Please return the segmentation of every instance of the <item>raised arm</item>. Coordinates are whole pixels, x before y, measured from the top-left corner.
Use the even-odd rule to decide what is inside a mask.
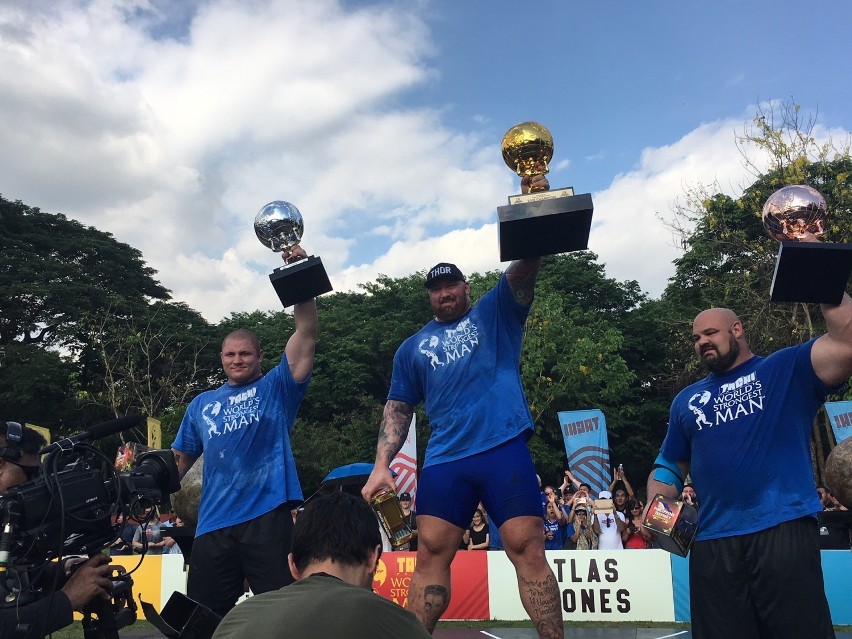
[[[402,447],[407,437],[413,413],[414,407],[401,401],[388,400],[385,406],[382,420],[379,431],[376,458],[373,470],[362,491],[362,495],[367,502],[383,488],[396,488],[389,466],[393,459]]]
[[[852,374],[852,300],[845,292],[839,305],[822,304],[821,309],[826,322],[827,332],[814,343],[811,353],[811,361],[817,376],[826,384],[832,387],[838,386],[846,382]]]
[[[569,468],[565,471],[565,475],[571,483],[575,488],[575,490],[580,489],[580,484],[579,480],[577,480]]]
[[[296,329],[287,342],[285,350],[291,373],[296,382],[303,382],[310,374],[313,368],[318,329],[318,321],[315,299],[294,305],[294,318]]]
[[[541,257],[532,257],[514,261],[510,264],[506,271],[506,277],[515,300],[521,305],[528,306],[532,303],[534,296],[534,289],[540,266]],[[521,191],[525,194],[530,192],[533,185],[537,191],[549,190],[549,183],[544,175],[538,175],[530,177],[523,177],[521,181]]]
[[[292,376],[297,382],[301,382],[308,378],[313,368],[315,349],[318,331],[318,323],[316,303],[313,298],[304,302],[294,305],[294,315],[295,331],[288,340],[285,351]],[[307,253],[302,247],[297,245],[281,255],[286,262],[307,257]]]
[[[627,492],[629,500],[635,498],[635,492],[632,486],[628,480],[624,472],[620,470],[619,474]]]

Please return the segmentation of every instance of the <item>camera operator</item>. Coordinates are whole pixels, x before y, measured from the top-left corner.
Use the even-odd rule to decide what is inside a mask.
[[[98,555],[89,559],[71,558],[27,571],[15,566],[0,570],[0,637],[11,639],[37,639],[71,624],[73,620],[72,610],[78,610],[98,597],[109,599],[112,584],[108,556]],[[38,452],[46,442],[39,433],[16,422],[0,421],[0,498],[11,488],[35,478],[40,472]],[[46,594],[32,602],[24,594],[40,590]],[[62,585],[62,589],[52,592],[53,584]]]

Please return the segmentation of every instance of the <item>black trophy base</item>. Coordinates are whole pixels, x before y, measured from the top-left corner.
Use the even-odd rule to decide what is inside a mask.
[[[773,302],[790,302],[839,304],[846,289],[852,267],[852,244],[840,244],[784,241],[780,244],[769,298]]]
[[[207,607],[187,597],[178,591],[174,591],[160,613],[157,613],[153,605],[143,601],[141,603],[146,620],[156,627],[162,634],[171,639],[210,639],[221,621],[222,617]]]
[[[508,261],[587,249],[593,210],[591,194],[581,194],[572,196],[538,200],[498,207],[500,260]]]
[[[332,287],[330,281],[320,258],[315,256],[308,257],[293,263],[275,269],[269,276],[273,286],[282,304],[285,308],[305,301],[331,291]]]

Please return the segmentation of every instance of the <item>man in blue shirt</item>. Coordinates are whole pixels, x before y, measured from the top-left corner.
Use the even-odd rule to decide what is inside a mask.
[[[564,637],[558,585],[544,554],[540,490],[526,442],[533,432],[533,423],[520,380],[520,356],[524,324],[531,307],[540,258],[517,260],[508,267],[498,284],[472,307],[469,286],[457,265],[442,262],[428,271],[425,283],[435,318],[400,346],[395,356],[391,385],[380,430],[375,467],[361,494],[368,500],[384,488],[395,487],[389,464],[405,441],[415,406],[423,400],[432,430],[418,487],[418,550],[416,566],[409,590],[409,606],[431,633],[450,601],[450,565],[479,501],[497,525],[506,553],[517,571],[521,601],[542,638]],[[532,180],[546,187],[546,177],[537,176]],[[426,594],[441,594],[427,605]],[[530,187],[530,178],[523,178],[522,191]]]
[[[672,403],[668,431],[647,487],[649,502],[658,493],[678,498],[688,472],[701,499],[698,528],[690,559],[690,594],[693,637],[697,639],[769,637],[834,637],[822,576],[815,513],[821,510],[811,466],[810,435],[813,420],[827,394],[837,390],[852,375],[852,301],[846,294],[839,305],[821,305],[828,332],[817,339],[761,357],[751,353],[741,320],[729,309],[713,308],[700,313],[693,322],[692,337],[696,354],[711,374],[682,391]]]
[[[219,388],[202,393],[193,400],[187,410],[173,446],[181,478],[201,454],[205,452],[198,522],[191,555],[186,595],[224,616],[242,594],[246,577],[254,594],[278,589],[293,581],[287,562],[293,524],[290,510],[303,500],[289,436],[312,372],[317,332],[317,313],[314,299],[294,305],[295,332],[290,336],[279,365],[264,376],[260,367],[264,356],[256,335],[246,330],[233,331],[223,341],[221,359],[228,382]],[[306,257],[305,250],[298,246],[283,254],[284,259]]]

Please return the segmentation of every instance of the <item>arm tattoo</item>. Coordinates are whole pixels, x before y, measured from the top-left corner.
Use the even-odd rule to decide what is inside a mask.
[[[382,458],[386,458],[388,464],[396,455],[404,443],[408,433],[413,413],[413,406],[400,401],[388,400],[385,407],[379,433],[378,444],[378,450]]]
[[[540,258],[525,259],[513,261],[506,270],[506,276],[514,299],[520,304],[526,306],[530,305],[533,301],[535,284],[538,275],[540,264]]]

